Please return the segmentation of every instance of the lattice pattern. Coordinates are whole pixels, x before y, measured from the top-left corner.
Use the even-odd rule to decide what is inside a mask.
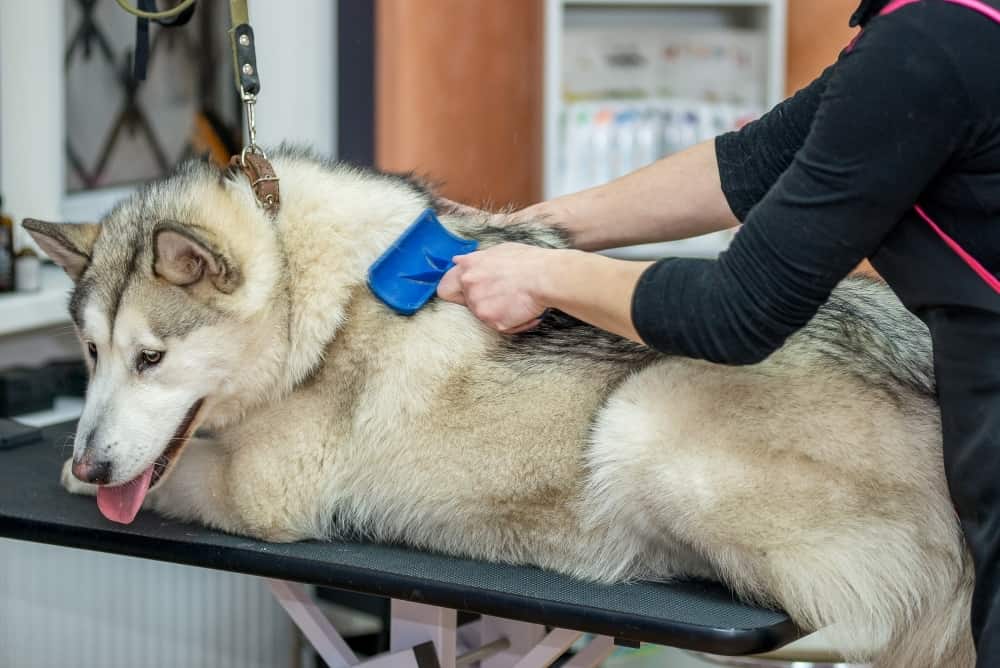
[[[74,191],[134,183],[162,176],[181,160],[194,155],[206,155],[224,164],[240,144],[241,124],[239,100],[233,87],[226,31],[228,24],[226,2],[201,2],[190,23],[182,27],[166,28],[152,23],[147,80],[135,81],[132,63],[136,29],[134,19],[109,1],[87,0],[66,0],[66,122],[67,190]]]

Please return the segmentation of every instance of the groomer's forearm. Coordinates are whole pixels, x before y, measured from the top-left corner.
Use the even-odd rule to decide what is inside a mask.
[[[540,299],[547,308],[554,308],[600,328],[640,343],[642,342],[632,323],[631,312],[632,295],[642,272],[653,263],[624,261],[576,250],[551,250],[552,260],[547,265],[542,278]]]
[[[627,245],[687,238],[732,227],[738,224],[722,191],[714,141],[710,140],[659,161],[607,184],[538,204],[525,210],[526,214],[545,216],[553,224],[567,230],[574,246],[584,250],[596,250]]]

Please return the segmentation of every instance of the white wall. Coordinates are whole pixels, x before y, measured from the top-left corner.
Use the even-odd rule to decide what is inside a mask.
[[[62,0],[32,0],[28,2],[16,0],[0,2],[0,190],[5,200],[4,210],[18,220],[26,216],[52,220],[60,220],[64,180],[63,142],[64,130],[62,62],[64,50]]]
[[[249,0],[250,21],[257,41],[256,53],[261,82],[261,88],[257,108],[257,141],[265,146],[287,141],[309,144],[324,155],[335,156],[337,152],[336,129],[336,72],[337,2],[329,0],[296,0],[292,3],[269,0]]]

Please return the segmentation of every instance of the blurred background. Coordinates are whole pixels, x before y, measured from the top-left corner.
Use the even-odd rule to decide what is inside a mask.
[[[493,209],[521,206],[600,183],[747,122],[815,77],[853,36],[847,22],[856,0],[250,0],[262,86],[258,110],[258,138],[265,146],[285,141],[302,142],[339,159],[393,171],[413,172],[434,183],[447,198]],[[242,145],[244,128],[228,55],[228,2],[201,0],[187,25],[171,28],[151,25],[147,78],[137,82],[132,70],[137,25],[113,0],[0,0],[0,370],[0,414],[42,425],[78,416],[85,379],[66,311],[67,280],[58,269],[41,261],[18,226],[21,217],[80,222],[95,220],[144,181],[164,175],[186,157],[204,155],[223,163]],[[148,665],[142,657],[157,656],[159,665],[220,666],[286,665],[308,661],[282,613],[254,579],[175,566],[0,540],[0,666],[78,665],[79,648],[117,646],[121,664]],[[376,649],[384,610],[379,602],[340,599],[330,604],[342,627]],[[704,238],[611,251],[623,257],[652,258],[668,254],[714,256],[729,242],[728,232]],[[157,601],[157,606],[93,608],[92,601],[106,599],[110,580],[123,583],[128,601]],[[662,650],[623,650],[614,658],[635,665],[663,665]],[[679,667],[695,660],[673,657]]]

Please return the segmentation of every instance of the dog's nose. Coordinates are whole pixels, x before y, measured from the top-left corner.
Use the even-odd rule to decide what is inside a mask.
[[[96,461],[89,457],[85,454],[79,461],[75,460],[72,466],[72,474],[78,479],[84,482],[101,485],[106,484],[111,481],[112,469],[111,461]]]

